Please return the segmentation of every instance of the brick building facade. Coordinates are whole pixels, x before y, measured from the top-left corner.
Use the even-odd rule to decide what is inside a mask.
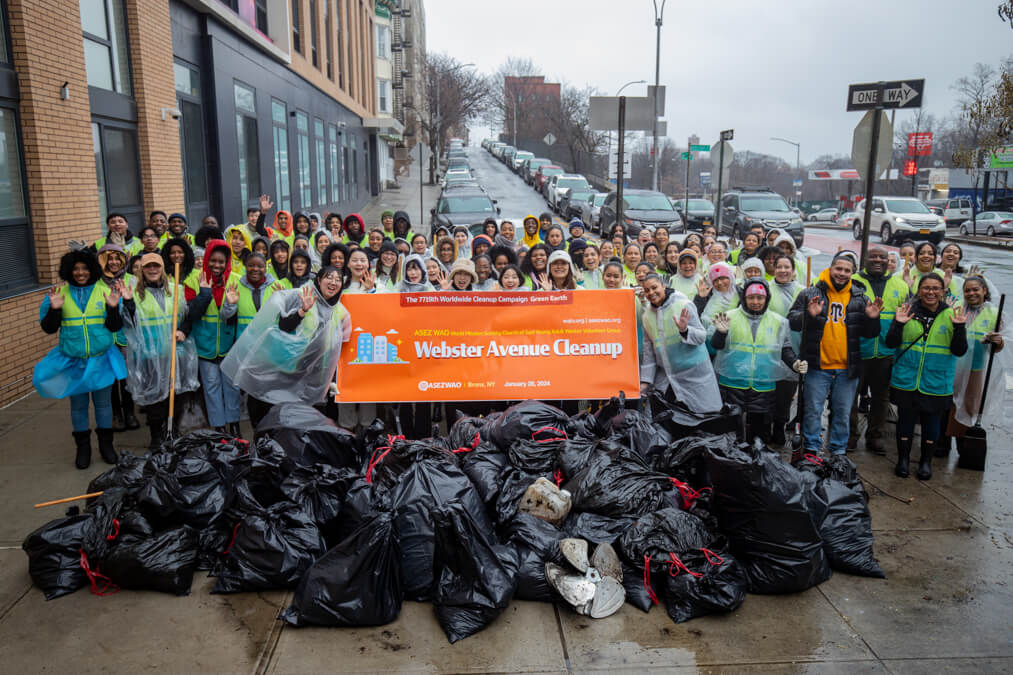
[[[38,328],[38,308],[48,287],[57,282],[57,264],[70,239],[94,240],[103,233],[105,213],[122,212],[135,232],[152,209],[187,213],[192,231],[210,213],[223,225],[244,220],[245,209],[265,191],[290,210],[351,212],[368,200],[371,157],[364,119],[376,116],[374,6],[371,0],[0,0],[0,258],[0,339],[6,347],[0,357],[0,408],[32,391],[32,367],[56,342]]]

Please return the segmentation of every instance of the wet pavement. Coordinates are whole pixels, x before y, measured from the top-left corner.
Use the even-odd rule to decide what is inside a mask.
[[[628,605],[610,618],[594,621],[564,607],[516,601],[486,630],[454,645],[448,645],[429,604],[406,603],[399,619],[387,626],[350,629],[290,628],[276,619],[291,597],[286,591],[210,596],[213,581],[200,572],[188,598],[128,590],[102,598],[83,590],[48,603],[31,584],[20,543],[30,531],[62,513],[59,507],[35,511],[34,502],[85,492],[88,481],[107,467],[99,462],[83,472],[73,468],[68,402],[43,400],[34,395],[0,412],[0,592],[0,661],[9,672],[167,669],[172,671],[333,672],[567,672],[664,670],[674,672],[999,672],[1013,668],[1013,493],[1008,488],[1013,476],[1010,435],[994,434],[985,473],[958,470],[955,457],[936,461],[935,477],[928,483],[893,476],[891,460],[859,450],[853,453],[869,492],[877,556],[888,577],[885,581],[837,574],[817,588],[784,597],[751,595],[737,612],[674,624],[660,606],[646,614]],[[146,436],[142,430],[116,435],[121,449],[143,452]]]

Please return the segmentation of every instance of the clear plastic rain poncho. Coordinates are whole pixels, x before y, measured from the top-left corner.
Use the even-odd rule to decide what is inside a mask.
[[[976,308],[967,308],[966,328],[968,348],[967,352],[957,360],[954,387],[954,418],[963,426],[973,426],[977,418],[989,357],[990,345],[982,342],[986,334],[996,329],[997,306],[990,301]],[[1004,322],[1000,331],[1005,341],[1005,349],[996,352],[988,389],[984,414],[986,420],[993,421],[1001,413],[1006,396],[1006,375],[1013,372],[1013,333],[1008,322]]]
[[[171,377],[172,325],[173,298],[170,281],[166,289],[149,287],[144,289],[143,298],[138,289],[134,291],[134,313],[123,311],[124,330],[127,340],[126,360],[127,368],[127,387],[137,404],[143,406],[157,403],[168,398]],[[175,390],[176,394],[193,391],[199,389],[198,370],[198,357],[194,339],[189,337],[176,345],[176,359]],[[184,320],[187,310],[187,303],[180,294],[177,309],[177,326]],[[181,283],[178,292],[184,291]]]
[[[672,290],[661,307],[648,306],[643,312],[642,321],[644,332],[643,356],[640,367],[640,378],[642,382],[649,382],[661,393],[672,390],[676,399],[684,403],[694,412],[710,412],[722,409],[722,402],[714,372],[705,343],[707,332],[701,323],[693,303],[685,295]],[[682,339],[675,321],[685,306],[690,313],[686,339]]]
[[[297,313],[302,305],[299,290],[277,291],[268,299],[221,363],[222,372],[238,387],[259,400],[275,405],[283,403],[299,402],[311,405],[324,399],[329,384],[334,381],[342,344],[350,338],[352,325],[349,313],[340,302],[331,307],[321,296],[315,284],[309,285],[317,295],[316,301],[291,334],[279,328],[279,319]]]

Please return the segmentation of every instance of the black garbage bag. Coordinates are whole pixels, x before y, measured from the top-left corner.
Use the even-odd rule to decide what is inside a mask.
[[[614,518],[593,513],[586,513],[572,511],[562,525],[562,529],[566,537],[585,539],[593,543],[607,543],[612,544],[636,522],[635,518],[622,516]]]
[[[654,470],[679,479],[698,489],[711,486],[711,481],[707,473],[707,458],[712,449],[719,452],[730,447],[736,447],[738,443],[735,431],[718,435],[696,434],[676,439],[666,448],[653,450],[647,457],[647,463]]]
[[[486,424],[486,418],[467,416],[461,416],[450,427],[448,433],[448,442],[452,449],[456,449],[464,447],[469,447],[474,449],[482,440],[482,433]]]
[[[120,534],[102,562],[102,572],[121,588],[162,592],[180,596],[189,594],[197,564],[197,533],[191,527],[184,525],[148,536]]]
[[[22,545],[29,559],[29,573],[33,583],[43,591],[48,601],[73,592],[91,583],[93,593],[104,594],[113,586],[99,570],[100,563],[108,550],[110,541],[117,536],[119,528],[117,519],[125,494],[121,488],[110,488],[83,512],[78,512],[74,506],[70,515],[50,521],[27,536]]]
[[[184,455],[197,454],[204,457],[207,449],[225,443],[233,443],[236,439],[231,435],[211,429],[197,429],[162,445],[161,451]]]
[[[733,611],[742,605],[749,587],[749,579],[743,566],[729,553],[724,551],[719,554],[707,549],[683,553],[680,565],[673,565],[668,574],[664,575],[664,594],[668,614],[675,623],[681,623],[700,616]]]
[[[559,546],[559,541],[566,536],[555,526],[528,513],[520,512],[510,521],[505,529],[506,542],[516,547],[519,563],[515,596],[522,600],[553,602],[558,596],[545,579],[545,563],[550,562],[561,564],[563,559]]]
[[[383,625],[396,619],[400,612],[403,597],[398,540],[391,512],[380,512],[364,523],[348,537],[329,550],[308,569],[296,588],[291,606],[280,616],[294,626],[316,625],[323,626],[368,626]]]
[[[817,493],[827,504],[827,511],[819,530],[830,565],[835,570],[856,575],[885,579],[885,573],[875,559],[873,552],[874,537],[871,526],[871,516],[863,495],[838,480],[826,478],[819,481],[816,486]]]
[[[124,535],[133,535],[145,537],[152,536],[155,532],[155,528],[143,512],[134,505],[128,506],[125,504],[123,509],[118,518],[120,526],[120,533]]]
[[[630,516],[637,517],[657,510],[666,504],[665,493],[673,488],[668,477],[650,470],[639,460],[634,458],[630,452],[617,445],[602,441],[591,455],[583,468],[573,476],[566,476],[567,482],[562,486],[572,494],[574,510],[615,517]]]
[[[458,460],[462,469],[472,482],[484,503],[488,505],[494,505],[501,490],[504,475],[512,468],[506,453],[501,452],[491,443],[481,442],[473,451],[458,453]]]
[[[831,572],[819,530],[827,509],[825,502],[815,494],[814,487],[818,479],[813,474],[799,472],[774,454],[744,444],[735,447],[712,450],[706,461],[715,492],[714,507],[723,531],[729,538],[732,552],[744,566],[750,579],[750,591],[756,593],[787,593],[800,591],[823,582],[830,577]]]
[[[178,455],[172,452],[159,452],[151,455],[144,469],[144,484],[136,491],[135,496],[154,524],[161,528],[185,524],[202,530],[224,510],[227,499],[227,489],[220,474],[208,460],[197,456]]]
[[[599,439],[593,439],[582,437],[568,439],[562,445],[556,458],[556,468],[563,480],[575,475],[586,467],[599,443]]]
[[[672,443],[672,435],[661,425],[656,425],[648,416],[637,411],[624,408],[610,419],[606,433],[614,438],[618,437],[624,445],[627,445],[641,457],[646,459],[652,452],[662,451]]]
[[[245,514],[234,527],[231,540],[212,573],[218,577],[212,593],[222,593],[293,588],[305,572],[323,552],[325,546],[316,523],[303,508],[291,501],[282,501],[267,507],[256,508]]]
[[[339,541],[338,535],[339,525],[338,518],[349,488],[359,476],[355,471],[345,468],[337,468],[324,464],[316,464],[311,467],[298,466],[281,482],[280,491],[285,497],[298,504],[305,510],[319,527],[322,535],[328,544],[333,545]]]
[[[833,479],[843,483],[861,496],[864,502],[868,503],[868,497],[857,468],[853,461],[845,455],[832,455],[821,457],[810,454],[804,454],[792,465],[799,470],[812,473],[821,479]]]
[[[649,398],[649,403],[654,423],[662,426],[676,439],[692,435],[706,434],[719,435],[741,427],[741,410],[735,405],[725,404],[720,411],[705,413],[694,412],[680,402],[672,403],[667,401],[657,392],[653,392]]]
[[[363,460],[358,451],[355,436],[350,432],[337,426],[333,421],[312,406],[300,403],[286,403],[273,406],[261,421],[256,430],[256,438],[268,437],[278,442],[288,456],[299,464],[310,466],[316,463],[328,464],[335,467],[358,468]]]
[[[626,593],[626,602],[644,612],[648,612],[659,600],[654,588],[657,587],[661,593],[663,581],[663,565],[659,562],[642,561],[638,566],[621,559],[623,574],[622,583]]]
[[[390,442],[387,439],[388,435],[383,420],[379,418],[375,418],[369,425],[361,427],[359,431],[356,435],[356,445],[358,457],[363,464],[372,456],[374,448],[378,446],[389,446]]]
[[[562,430],[554,428],[543,428],[533,434],[531,438],[518,438],[507,449],[507,454],[513,467],[529,473],[542,473],[551,472],[556,462],[556,458],[563,446],[568,440]]]
[[[223,523],[219,522],[208,526],[199,532],[197,536],[198,543],[196,569],[204,571],[214,570],[227,552],[235,529],[227,526]]]
[[[142,457],[126,452],[121,452],[115,466],[109,469],[93,479],[88,484],[87,493],[101,492],[113,488],[124,488],[128,490],[135,490],[145,483],[144,470],[148,457]]]
[[[566,429],[567,435],[572,439],[578,438],[585,439],[595,439],[604,437],[607,433],[600,425],[596,416],[586,411],[582,411],[575,415],[569,418]]]
[[[377,491],[387,491],[396,485],[407,470],[419,461],[427,458],[446,463],[457,465],[456,455],[452,453],[444,440],[429,438],[418,440],[406,440],[402,437],[388,436],[379,442],[371,451],[368,463],[364,467],[364,475]]]
[[[634,565],[640,565],[646,556],[652,560],[662,560],[667,562],[673,556],[681,556],[688,551],[715,546],[716,535],[707,528],[703,521],[692,514],[673,507],[668,507],[641,517],[623,533],[618,542],[618,551],[626,561]]]
[[[435,543],[433,566],[436,583],[433,599],[437,619],[451,644],[479,632],[492,622],[508,604],[514,593],[517,583],[518,562],[516,548],[498,543],[493,533],[474,520],[472,512],[463,504],[456,500],[439,506],[434,513]]]
[[[442,505],[453,501],[460,502],[467,510],[472,520],[488,533],[494,530],[479,494],[465,474],[453,463],[432,458],[425,458],[410,466],[401,477],[400,482],[389,492],[389,503],[395,514],[395,525],[399,535],[403,584],[406,598],[423,602],[431,599],[434,588],[434,534],[433,513]]]
[[[557,408],[538,400],[525,400],[511,406],[498,417],[494,419],[490,418],[483,433],[483,437],[488,437],[496,446],[505,451],[518,439],[531,439],[533,434],[545,428],[565,429],[568,419],[567,415]]]

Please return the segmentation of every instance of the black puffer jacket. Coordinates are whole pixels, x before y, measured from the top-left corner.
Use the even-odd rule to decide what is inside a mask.
[[[792,330],[801,331],[805,320],[803,340],[801,345],[799,358],[808,362],[810,370],[820,370],[820,346],[830,306],[827,282],[822,279],[811,287],[801,290],[789,312],[789,323]],[[860,350],[860,338],[875,338],[880,332],[880,322],[878,318],[870,319],[864,312],[869,301],[861,284],[852,283],[850,289],[851,296],[845,311],[845,321],[848,359],[848,377],[854,377],[860,374],[862,361]],[[810,299],[818,295],[823,303],[822,313],[815,318],[810,316],[807,309]]]

